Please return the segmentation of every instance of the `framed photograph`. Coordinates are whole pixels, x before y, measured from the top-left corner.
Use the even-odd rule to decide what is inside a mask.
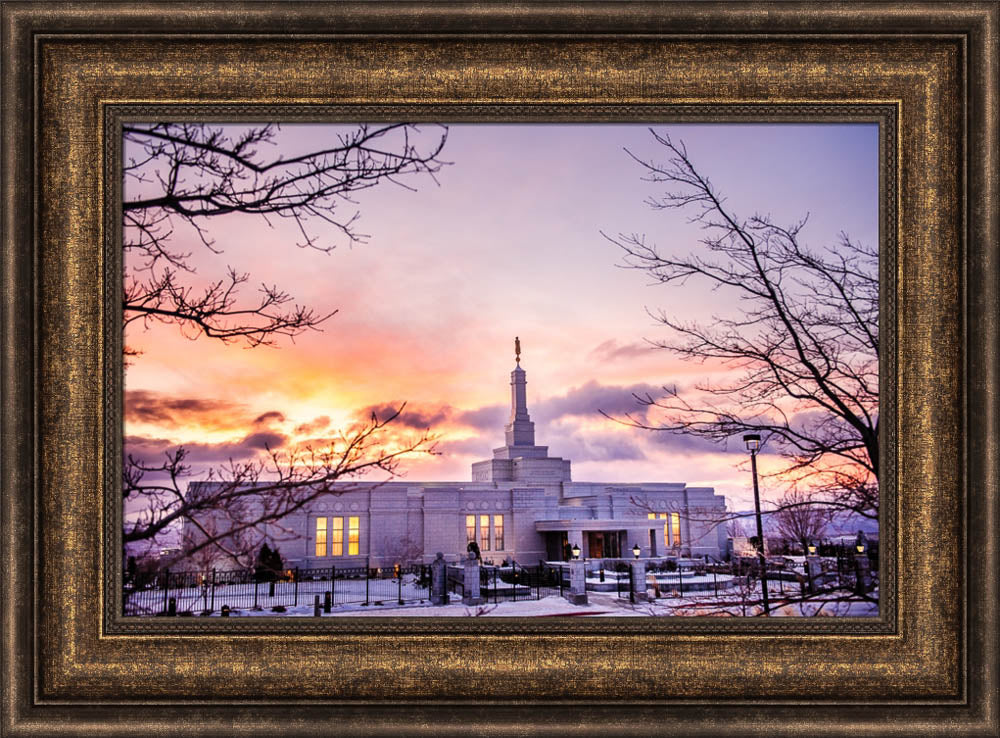
[[[963,6],[592,4],[477,5],[404,3],[75,7],[4,3],[4,353],[3,514],[4,734],[155,731],[197,735],[536,733],[557,730],[730,735],[914,729],[972,735],[996,733],[996,321],[996,4]]]

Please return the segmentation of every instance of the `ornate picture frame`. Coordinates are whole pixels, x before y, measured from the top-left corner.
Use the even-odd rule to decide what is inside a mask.
[[[763,4],[545,3],[510,6],[373,2],[322,4],[63,5],[4,3],[3,575],[3,735],[166,732],[181,734],[515,733],[610,730],[639,734],[788,734],[838,726],[844,731],[920,730],[961,735],[989,734],[997,730],[997,356],[997,6]],[[752,619],[719,625],[696,619],[642,619],[642,623],[459,619],[414,625],[387,618],[319,626],[281,621],[266,626],[122,621],[114,607],[116,474],[120,444],[120,346],[112,317],[121,272],[108,248],[114,227],[114,125],[124,115],[158,108],[209,119],[327,116],[465,120],[655,120],[666,114],[691,119],[879,120],[885,156],[882,223],[883,313],[889,332],[883,436],[890,471],[882,565],[887,605],[874,623]]]

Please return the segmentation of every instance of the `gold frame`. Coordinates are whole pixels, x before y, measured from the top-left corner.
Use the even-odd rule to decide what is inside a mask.
[[[382,3],[74,6],[3,4],[3,293],[2,724],[5,735],[72,733],[280,734],[592,731],[603,725],[625,733],[773,734],[840,728],[873,733],[888,721],[957,735],[992,734],[998,729],[997,648],[997,104],[998,8],[995,2],[956,6],[886,5],[584,3],[507,5]],[[637,628],[618,623],[533,629],[496,620],[419,629],[388,619],[373,626],[308,631],[281,625],[255,632],[166,629],[130,632],[108,614],[100,576],[113,574],[104,509],[113,486],[116,354],[107,299],[117,273],[102,247],[111,235],[112,185],[100,163],[110,143],[106,126],[121,107],[162,104],[195,105],[203,115],[226,115],[217,105],[345,106],[381,113],[422,110],[429,118],[467,102],[475,115],[616,119],[626,109],[672,104],[731,106],[732,111],[812,114],[823,104],[851,116],[894,110],[898,181],[885,228],[899,235],[887,299],[895,303],[895,408],[884,437],[896,454],[895,550],[889,563],[898,573],[895,606],[869,630],[847,624],[714,626],[679,630],[669,623]]]

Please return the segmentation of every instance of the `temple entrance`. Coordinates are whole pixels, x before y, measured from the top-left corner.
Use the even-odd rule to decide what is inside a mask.
[[[568,541],[568,533],[564,531],[560,532],[545,532],[546,548],[547,561],[568,561],[570,558],[569,552],[570,548]]]
[[[589,531],[585,533],[589,552],[588,554],[589,558],[621,558],[621,543],[622,537],[619,531]]]

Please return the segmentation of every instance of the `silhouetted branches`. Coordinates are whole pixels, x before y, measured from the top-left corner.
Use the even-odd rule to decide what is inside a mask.
[[[230,461],[226,466],[210,469],[202,479],[193,482],[183,445],[166,453],[161,462],[148,463],[127,455],[123,470],[123,498],[140,512],[124,524],[123,541],[126,545],[151,540],[172,526],[185,526],[184,556],[191,557],[208,548],[215,559],[224,556],[242,566],[249,566],[266,533],[272,541],[297,534],[282,521],[319,497],[353,490],[349,482],[375,470],[394,476],[401,458],[412,453],[435,453],[435,440],[428,431],[392,445],[385,438],[386,429],[398,416],[403,407],[382,420],[373,415],[368,422],[338,435],[325,448],[305,447],[283,453],[268,449],[265,458],[242,462]]]
[[[669,385],[662,396],[635,396],[645,412],[618,419],[635,427],[700,436],[720,443],[748,432],[763,433],[767,445],[790,462],[778,473],[793,485],[808,486],[813,493],[873,518],[878,512],[878,249],[853,241],[843,233],[836,245],[820,250],[808,247],[801,238],[806,219],[783,227],[766,215],[739,218],[708,178],[696,169],[684,145],[653,131],[654,140],[666,149],[668,160],[661,163],[629,154],[645,169],[645,180],[670,187],[664,194],[647,200],[656,209],[683,209],[702,230],[701,249],[681,255],[657,247],[640,234],[604,235],[625,252],[625,267],[641,270],[665,286],[699,279],[707,288],[725,293],[738,314],[718,314],[709,323],[680,321],[663,309],[650,314],[670,331],[673,337],[653,343],[693,362],[708,362],[735,370],[740,376],[708,379],[682,392]]]
[[[298,234],[294,245],[329,252],[339,244],[363,243],[368,237],[356,229],[360,214],[354,196],[383,182],[413,189],[406,181],[419,174],[433,178],[443,165],[439,157],[448,135],[445,127],[426,135],[418,126],[405,124],[361,125],[343,129],[321,148],[299,155],[266,157],[261,151],[277,144],[278,126],[270,125],[241,129],[201,123],[127,123],[123,129],[126,157],[124,166],[123,239],[125,254],[124,323],[159,321],[178,324],[186,337],[206,336],[226,342],[241,340],[250,346],[272,343],[276,336],[293,337],[322,323],[337,311],[320,312],[295,304],[286,290],[260,282],[254,298],[242,300],[241,289],[252,280],[248,272],[229,266],[224,276],[203,282],[191,281],[195,268],[190,243],[220,254],[223,250],[209,222],[227,214],[259,216],[269,227],[277,217],[292,221]],[[290,244],[275,243],[275,257]]]

